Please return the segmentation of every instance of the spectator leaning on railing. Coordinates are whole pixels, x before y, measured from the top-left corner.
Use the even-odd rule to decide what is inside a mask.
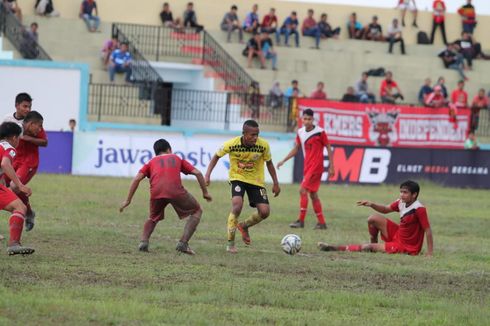
[[[25,59],[35,59],[39,56],[38,43],[38,25],[36,22],[32,22],[29,29],[24,28],[22,34],[22,40],[20,46],[20,52]]]

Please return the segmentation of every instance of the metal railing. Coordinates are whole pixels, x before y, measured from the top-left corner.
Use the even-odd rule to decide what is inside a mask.
[[[193,58],[199,59],[202,64],[209,66],[223,79],[227,90],[245,92],[251,84],[255,81],[235,59],[227,53],[219,43],[208,33],[204,30],[199,33],[193,28],[174,28],[159,26],[154,26],[120,23],[114,23],[112,28],[121,31],[134,46],[148,59],[158,61],[165,57]]]
[[[47,53],[38,43],[36,40],[32,38],[28,32],[28,27],[22,25],[15,15],[0,1],[0,30],[25,59],[46,60],[51,60],[50,56]]]
[[[107,121],[114,117],[131,119],[132,118],[154,118],[162,116],[162,124],[185,126],[191,128],[224,129],[232,129],[236,125],[241,125],[246,119],[254,119],[262,125],[273,127],[278,131],[286,131],[291,121],[288,102],[282,98],[274,98],[263,95],[254,95],[246,93],[206,91],[165,88],[126,85],[108,84],[90,84],[89,109],[88,113],[91,120],[100,121]]]

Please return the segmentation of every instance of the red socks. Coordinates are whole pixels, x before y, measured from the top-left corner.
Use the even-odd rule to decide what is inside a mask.
[[[362,246],[360,245],[343,245],[341,246],[337,246],[337,250],[339,251],[343,251],[360,252],[362,250]]]
[[[299,220],[302,222],[304,222],[306,216],[308,203],[308,195],[305,191],[305,193],[300,193],[300,207]]]
[[[23,213],[18,211],[14,211],[10,217],[9,221],[10,231],[10,236],[9,245],[15,244],[16,243],[20,243],[23,227],[24,222],[24,218],[25,218]]]
[[[153,219],[148,219],[145,223],[141,240],[144,241],[148,241],[157,224],[158,223],[152,220]]]
[[[316,200],[313,200],[313,207],[319,224],[326,224],[322,209],[322,205],[320,199],[317,198]]]

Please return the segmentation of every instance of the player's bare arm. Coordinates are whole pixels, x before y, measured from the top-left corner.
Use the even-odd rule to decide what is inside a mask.
[[[432,233],[431,228],[429,228],[425,230],[426,237],[427,243],[427,251],[426,256],[430,256],[429,257],[433,255],[433,237]]]
[[[335,171],[333,161],[333,152],[330,144],[328,144],[326,145],[329,161],[329,165],[328,172],[329,176],[331,176],[335,174]]]
[[[272,191],[274,195],[274,197],[277,197],[279,194],[281,190],[280,189],[276,171],[273,163],[272,160],[270,160],[266,162],[266,165],[270,175],[273,181],[273,186]]]
[[[139,186],[139,184],[145,177],[140,171],[134,178],[130,186],[129,191],[127,198],[121,205],[119,209],[120,212],[122,213],[125,208],[130,205],[130,204],[135,193]]]
[[[5,157],[4,157],[1,162],[1,167],[7,177],[11,180],[13,185],[20,191],[28,196],[32,195],[32,190],[21,182],[16,174],[14,169],[9,158]]]
[[[389,206],[377,204],[366,200],[360,200],[362,201],[358,201],[357,204],[359,206],[364,206],[369,207],[380,213],[385,214],[392,212],[394,211]]]
[[[205,176],[205,183],[208,187],[210,184],[210,178],[211,174],[217,163],[220,158],[220,157],[215,154],[212,158],[208,166]]]
[[[280,169],[281,166],[290,159],[294,157],[298,152],[299,150],[300,144],[296,143],[293,149],[288,153],[286,157],[277,164],[277,168]]]
[[[211,202],[212,200],[212,198],[208,192],[205,180],[202,174],[198,169],[194,169],[191,173],[192,174],[196,177],[202,191],[203,197],[206,201]]]
[[[35,145],[42,147],[47,147],[48,143],[48,140],[27,135],[22,135],[20,138]]]

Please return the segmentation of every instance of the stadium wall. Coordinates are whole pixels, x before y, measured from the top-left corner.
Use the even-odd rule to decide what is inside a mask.
[[[259,4],[259,12],[261,17],[268,12],[269,8],[274,7],[281,22],[294,10],[298,12],[298,16],[301,22],[309,8],[315,9],[315,18],[319,13],[326,12],[329,16],[329,22],[333,25],[342,27],[342,38],[347,38],[347,32],[345,26],[349,16],[352,12],[356,12],[359,20],[363,25],[368,25],[373,15],[377,15],[385,31],[392,19],[399,16],[399,11],[394,9],[325,4],[289,2],[274,0],[265,0],[253,2],[245,0],[223,0],[219,1],[201,0],[194,0],[194,6],[200,23],[210,30],[217,30],[225,12],[235,3],[238,7],[238,14],[242,22],[254,2]],[[146,0],[142,1],[126,0],[105,0],[98,2],[100,16],[103,21],[114,22],[121,22],[156,25],[160,25],[159,13],[164,1],[160,0]],[[66,18],[78,18],[79,9],[81,0],[54,1],[55,8]],[[461,18],[455,14],[447,14],[446,21],[446,29],[449,40],[458,39],[461,29]],[[475,31],[476,39],[482,41],[486,39],[486,31],[490,30],[490,16],[480,16],[478,18],[478,26]],[[420,29],[430,33],[432,19],[431,12],[420,11],[418,21]],[[188,1],[169,1],[175,17],[181,17]],[[404,29],[405,41],[408,45],[416,43],[416,33],[420,30],[409,27]],[[34,15],[33,0],[17,0],[26,15]],[[442,44],[440,33],[436,33],[436,44]],[[407,14],[408,23],[411,24],[411,14]],[[397,0],[386,0],[391,2],[395,6]],[[460,1],[462,5],[465,1]]]

